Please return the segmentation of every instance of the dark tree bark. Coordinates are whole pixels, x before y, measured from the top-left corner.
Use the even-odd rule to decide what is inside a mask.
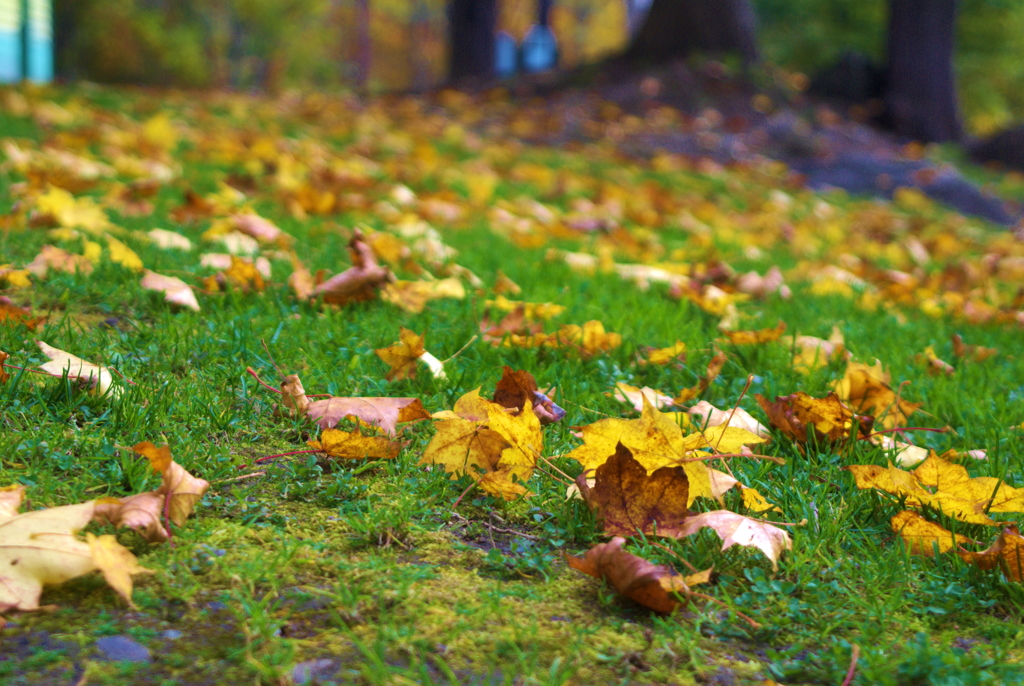
[[[448,6],[450,59],[449,68],[450,78],[455,81],[471,78],[486,80],[493,76],[495,53],[495,31],[497,19],[497,0],[451,0]]]
[[[654,0],[647,16],[624,56],[630,60],[656,63],[684,57],[695,51],[715,52],[738,52],[747,64],[758,59],[755,35],[755,16],[750,0]]]
[[[890,0],[890,13],[888,29],[888,59],[885,98],[887,123],[899,134],[926,142],[957,141],[963,136],[956,95],[953,62],[957,0]]]

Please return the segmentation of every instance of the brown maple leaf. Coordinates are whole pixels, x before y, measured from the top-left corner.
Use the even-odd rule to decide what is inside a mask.
[[[527,370],[514,370],[506,364],[503,368],[503,375],[496,386],[493,401],[504,407],[521,411],[526,403],[530,403],[541,424],[548,425],[558,421],[566,415],[565,411],[556,404],[544,393],[540,391],[535,379]]]
[[[814,439],[820,443],[839,443],[851,439],[850,433],[855,421],[858,422],[856,438],[866,439],[870,436],[874,421],[872,417],[857,415],[832,392],[825,398],[815,398],[803,392],[798,392],[789,396],[777,396],[773,402],[759,394],[755,394],[755,398],[767,415],[771,425],[799,444],[808,442],[808,428],[812,428]]]
[[[689,585],[707,582],[710,570],[685,578],[678,575],[671,569],[650,562],[623,550],[626,539],[616,536],[610,541],[593,547],[582,557],[566,555],[565,560],[572,567],[586,574],[606,581],[620,594],[656,612],[667,614],[684,605],[689,593]]]
[[[682,467],[662,467],[648,475],[647,470],[635,460],[630,450],[619,442],[614,455],[597,468],[594,474],[594,487],[589,486],[584,472],[577,480],[577,486],[590,506],[600,515],[606,535],[632,536],[639,534],[673,537],[680,535],[683,520],[692,514],[687,508],[689,487],[686,472]]]

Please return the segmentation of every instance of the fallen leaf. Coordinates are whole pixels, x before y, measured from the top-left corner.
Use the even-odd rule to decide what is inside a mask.
[[[134,556],[109,536],[95,543],[82,541],[74,535],[92,519],[96,504],[92,501],[16,514],[24,489],[6,491],[0,511],[0,613],[12,610],[30,611],[39,609],[39,599],[44,585],[55,585],[101,568],[111,585],[131,603],[130,574],[146,571],[138,567]]]
[[[44,245],[37,256],[26,266],[26,270],[39,278],[44,278],[50,269],[57,271],[87,275],[93,271],[93,263],[83,255],[72,254],[60,248],[50,245]]]
[[[378,264],[371,248],[363,239],[363,235],[359,230],[355,230],[348,247],[352,264],[350,268],[316,286],[314,290],[314,296],[322,296],[325,303],[339,305],[376,298],[379,290],[394,279],[390,270]]]
[[[170,539],[170,533],[165,527],[165,519],[180,527],[183,526],[195,505],[209,488],[210,483],[192,475],[172,459],[168,445],[158,446],[145,440],[132,447],[135,452],[147,458],[155,471],[162,474],[162,484],[157,490],[133,495],[121,499],[109,498],[97,502],[94,517],[98,521],[136,530],[150,542],[161,542]]]
[[[317,422],[322,429],[331,428],[347,416],[354,416],[368,424],[379,427],[392,437],[397,433],[397,424],[426,419],[430,417],[418,398],[364,397],[332,397],[308,403],[306,414]],[[305,397],[304,394],[292,398]]]
[[[910,511],[902,511],[891,518],[891,526],[893,531],[901,536],[910,554],[930,557],[934,556],[936,546],[939,553],[944,553],[971,540],[965,536],[953,533],[938,525],[923,518],[920,514]]]
[[[124,243],[108,234],[105,236],[107,243],[111,261],[133,271],[139,271],[143,269],[143,264],[137,253],[136,253]]]
[[[835,360],[849,358],[849,353],[845,348],[844,338],[838,326],[833,326],[832,333],[827,340],[811,336],[803,335],[779,338],[782,343],[793,350],[793,366],[796,371],[807,374],[826,365]]]
[[[492,291],[497,295],[504,295],[508,294],[515,295],[519,295],[522,290],[520,286],[513,281],[499,269],[496,274],[494,284]]]
[[[674,404],[673,398],[656,390],[649,387],[638,388],[622,382],[617,382],[615,395],[616,399],[622,400],[632,405],[634,409],[638,412],[642,411],[645,400],[658,409],[668,407]]]
[[[727,359],[726,355],[721,352],[717,352],[708,363],[706,374],[698,379],[698,383],[694,386],[689,388],[685,388],[679,392],[674,400],[676,405],[682,406],[705,391],[719,374]]]
[[[1009,526],[1004,528],[994,543],[987,549],[981,552],[957,551],[961,558],[969,564],[973,564],[982,570],[988,570],[1000,567],[1009,579],[1019,582],[1024,581],[1024,538],[1020,535],[1016,526]]]
[[[510,367],[503,366],[503,375],[495,387],[494,402],[504,407],[521,411],[526,403],[530,403],[541,424],[548,425],[560,420],[566,415],[565,411],[551,400],[546,394],[541,392],[532,374],[524,370],[514,370]]]
[[[932,346],[927,346],[923,352],[915,356],[919,363],[923,363],[926,367],[929,374],[942,374],[951,375],[955,373],[954,367],[938,357]]]
[[[199,304],[191,287],[179,278],[160,274],[147,269],[140,283],[141,288],[163,292],[167,302],[196,311],[200,310]]]
[[[943,478],[939,480],[931,465],[926,465],[927,461],[917,468],[924,478],[919,478],[917,470],[910,472],[901,470],[891,464],[886,467],[875,465],[851,465],[844,468],[853,474],[858,489],[875,489],[897,496],[908,507],[931,507],[964,522],[993,526],[997,524],[985,511],[1019,511],[1018,505],[1024,505],[1016,499],[1024,497],[1023,489],[1010,489],[996,479],[990,477],[966,478],[966,470],[962,473],[942,467]],[[1001,509],[995,509],[992,499],[993,493],[1003,497]],[[941,483],[941,487],[930,490],[924,486]]]
[[[642,362],[659,365],[665,365],[678,360],[685,361],[685,355],[687,348],[686,344],[680,341],[676,341],[674,345],[665,348],[655,349],[651,349],[647,354],[646,360],[642,360]]]
[[[710,427],[725,425],[740,428],[762,438],[770,438],[770,433],[766,427],[759,422],[743,408],[737,407],[726,410],[719,409],[703,399],[690,408],[689,413],[698,418],[697,426]]]
[[[357,426],[353,431],[349,432],[333,429],[326,429],[322,432],[319,440],[308,441],[308,445],[314,449],[319,450],[332,457],[347,459],[393,459],[398,456],[401,446],[398,442],[379,436],[364,436]]]
[[[132,575],[151,573],[154,571],[143,567],[138,562],[136,556],[118,542],[115,536],[111,535],[96,536],[87,532],[86,541],[94,563],[105,579],[110,587],[123,597],[131,608],[138,609],[132,600],[133,584]]]
[[[952,335],[952,343],[954,355],[958,358],[968,358],[976,362],[980,362],[998,355],[998,349],[974,345],[968,345],[964,343],[962,337],[958,334]]]
[[[165,250],[170,249],[189,251],[193,250],[193,244],[188,238],[177,232],[156,228],[146,233],[150,240],[158,247]]]
[[[381,299],[399,307],[407,312],[416,313],[422,312],[429,301],[442,298],[459,299],[465,299],[465,289],[460,280],[455,277],[439,280],[406,281],[398,280],[386,284],[381,293]]]
[[[905,425],[909,416],[920,407],[922,403],[911,403],[898,396],[889,385],[890,375],[882,370],[882,366],[880,360],[873,366],[850,361],[843,378],[832,385],[841,400],[849,405],[852,410],[869,414],[875,418],[877,424],[887,429]]]
[[[748,345],[759,344],[779,340],[786,329],[786,324],[780,320],[776,327],[749,331],[737,331],[721,330],[727,341],[735,345]]]
[[[803,392],[798,392],[789,396],[777,396],[773,402],[759,394],[755,394],[755,398],[768,416],[769,423],[799,444],[804,444],[809,440],[808,429],[812,430],[814,439],[820,443],[838,443],[850,440],[855,420],[857,424],[857,438],[864,439],[869,437],[873,424],[873,418],[856,415],[833,392],[824,398],[815,398]]]
[[[691,536],[704,527],[709,527],[715,530],[723,542],[722,551],[726,550],[734,545],[757,547],[771,560],[774,570],[778,568],[777,562],[783,551],[792,549],[792,540],[785,530],[763,521],[747,517],[725,510],[717,510],[694,515],[685,520],[680,528],[679,536]]]
[[[35,329],[46,317],[41,317],[35,318],[31,316],[31,310],[26,307],[20,307],[14,304],[10,299],[5,296],[0,296],[0,325],[20,324],[31,330]]]
[[[529,403],[515,416],[502,406],[482,398],[478,388],[460,397],[451,413],[438,413],[444,418],[436,423],[436,433],[424,451],[419,465],[443,465],[446,471],[456,476],[466,474],[475,479],[487,492],[509,499],[526,493],[524,488],[514,488],[529,480],[543,447],[543,436],[539,421]]]
[[[620,442],[614,454],[594,471],[594,488],[588,488],[585,473],[577,479],[577,485],[585,500],[599,515],[605,534],[632,536],[639,534],[673,537],[679,536],[683,522],[691,513],[687,510],[688,480],[683,467],[661,467],[650,474]]]
[[[689,487],[687,507],[699,496],[710,496],[711,488],[706,466],[700,461],[684,461],[690,458],[693,451],[709,447],[707,440],[701,434],[691,434],[684,437],[679,421],[685,421],[689,425],[687,416],[680,413],[660,413],[650,403],[645,401],[640,419],[631,420],[608,418],[580,428],[584,443],[566,455],[580,462],[586,470],[595,470],[616,453],[619,442],[630,451],[634,459],[642,465],[649,475],[661,467],[682,466],[687,476]]]
[[[113,385],[113,376],[107,368],[83,360],[62,350],[52,347],[45,343],[37,340],[37,344],[50,361],[38,366],[41,370],[52,376],[62,377],[66,375],[68,379],[74,380],[88,386],[101,395],[105,395],[109,392],[110,396],[115,398],[121,395],[122,389],[118,386]]]
[[[446,378],[442,363],[424,349],[424,334],[418,334],[403,327],[400,330],[400,342],[391,346],[375,350],[376,355],[392,368],[385,377],[390,381],[398,380],[416,377],[416,362],[422,362],[429,368],[435,378]]]
[[[591,548],[582,558],[569,555],[564,556],[568,565],[584,573],[606,581],[619,593],[659,613],[667,614],[684,605],[690,590],[684,578],[666,567],[657,565],[622,550],[626,539],[616,536],[610,541]]]

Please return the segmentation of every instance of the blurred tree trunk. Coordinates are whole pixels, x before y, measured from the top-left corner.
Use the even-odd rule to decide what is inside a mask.
[[[493,76],[495,53],[495,31],[497,19],[497,0],[451,0],[448,6],[450,59],[449,66],[450,78],[454,81],[470,78],[485,80]]]
[[[923,141],[934,142],[961,140],[963,134],[956,95],[953,62],[957,0],[890,0],[889,6],[887,83],[884,97],[887,123],[899,134]]]
[[[750,0],[653,0],[649,12],[624,55],[628,60],[656,63],[684,57],[695,51],[718,52],[738,52],[746,64],[758,60],[755,33],[755,15]]]

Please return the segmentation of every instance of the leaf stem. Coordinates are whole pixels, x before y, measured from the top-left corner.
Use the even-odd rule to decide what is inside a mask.
[[[751,453],[743,453],[721,454],[716,453],[700,457],[677,460],[672,464],[678,464],[703,461],[707,461],[720,458],[736,458],[741,457],[764,460],[770,461],[780,465],[786,465],[786,459],[777,456],[773,456]]]
[[[259,458],[253,464],[259,464],[281,457],[300,454],[318,453],[325,452],[323,449],[306,449],[304,450],[300,450],[271,455]]]
[[[463,498],[477,485],[477,481],[473,481],[458,498],[455,502],[452,507],[453,512],[458,506]]]
[[[262,385],[269,390],[273,392],[278,394],[282,394],[282,391],[278,389],[271,386],[262,380],[256,371],[250,366],[245,371],[252,376]]]
[[[714,597],[690,590],[688,596],[701,598],[718,604],[730,611],[740,618],[747,622],[752,628],[757,629],[762,628],[762,625],[743,613],[731,607],[723,601]]]

